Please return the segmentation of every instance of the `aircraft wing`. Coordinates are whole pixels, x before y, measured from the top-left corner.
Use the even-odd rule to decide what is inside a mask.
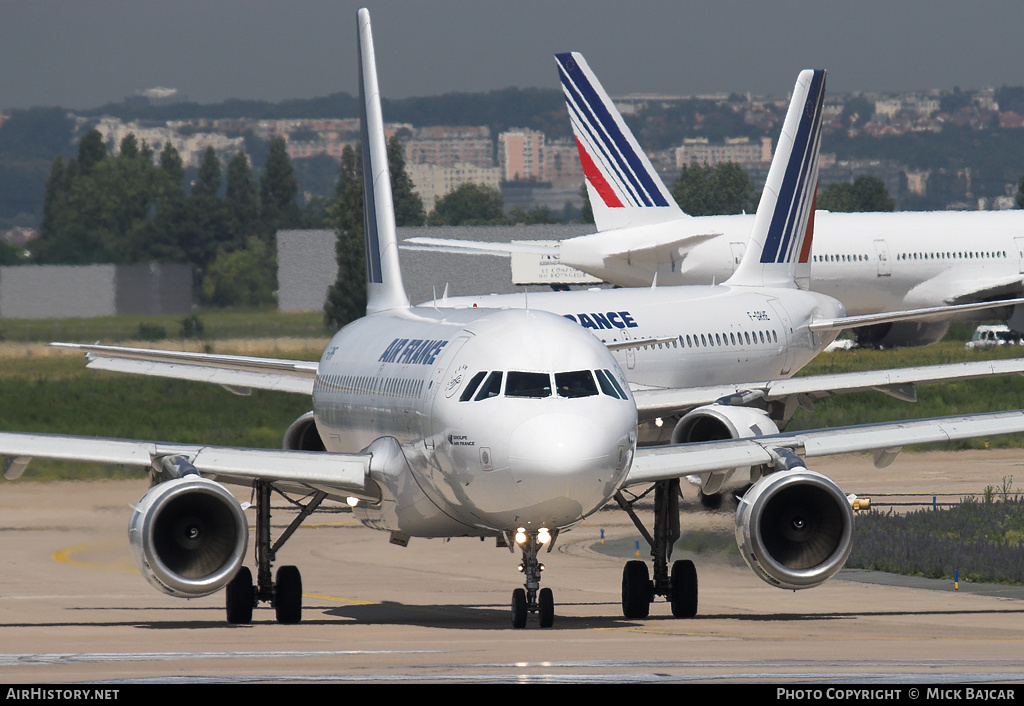
[[[1004,300],[982,302],[923,308],[894,312],[887,312],[813,321],[808,325],[809,330],[815,333],[832,332],[857,327],[911,320],[917,321],[938,320],[947,320],[958,314],[1003,307],[1011,307],[1024,304],[1024,297]]]
[[[791,451],[805,457],[812,457],[842,453],[874,451],[876,467],[888,466],[903,445],[950,441],[977,437],[1024,432],[1024,409],[1001,412],[894,422],[786,433],[757,437],[663,446],[639,447],[624,485],[643,484],[685,476],[711,473],[746,466],[767,464],[774,465],[779,462],[783,451]]]
[[[834,394],[870,390],[876,390],[907,401],[916,401],[916,384],[956,381],[999,375],[1024,374],[1024,358],[969,362],[796,377],[787,379],[683,389],[639,389],[633,391],[640,420],[647,420],[688,410],[695,407],[720,401],[763,400],[767,401],[792,400],[806,404],[816,399]]]
[[[544,255],[558,254],[559,246],[559,241],[552,241],[548,244],[513,242],[508,243],[476,241],[422,237],[414,237],[401,241],[399,248],[405,250],[445,252],[449,253],[504,256],[509,256],[513,253],[522,253]]]
[[[89,369],[112,371],[220,384],[234,393],[248,395],[253,388],[307,394],[311,394],[318,367],[318,362],[230,355],[210,354],[98,345],[67,343],[51,343],[54,347],[85,352]]]
[[[355,454],[267,449],[238,448],[32,433],[0,432],[0,455],[13,459],[5,473],[8,480],[17,478],[33,458],[93,463],[115,464],[144,469],[158,463],[160,458],[170,456],[184,456],[205,477],[232,484],[250,485],[257,480],[269,481],[282,490],[296,492],[322,490],[335,499],[343,500],[350,496],[373,500],[379,499],[379,492],[374,482],[368,478],[371,454]]]

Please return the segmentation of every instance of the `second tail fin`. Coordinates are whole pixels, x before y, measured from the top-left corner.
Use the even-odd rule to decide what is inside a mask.
[[[810,272],[809,256],[813,234],[813,214],[817,185],[825,79],[825,70],[805,70],[799,75],[777,147],[757,210],[750,238],[743,259],[727,283],[735,285],[806,287]]]

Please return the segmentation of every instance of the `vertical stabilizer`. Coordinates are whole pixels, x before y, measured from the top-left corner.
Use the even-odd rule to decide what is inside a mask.
[[[806,287],[810,272],[809,257],[813,232],[813,214],[817,185],[825,78],[825,70],[805,70],[799,75],[756,214],[750,238],[743,259],[727,283],[733,285]]]
[[[612,102],[581,54],[574,52],[555,55],[560,79],[586,180],[586,184],[598,231],[664,222],[688,217],[678,206]]]
[[[401,278],[391,184],[387,158],[387,149],[381,109],[369,12],[365,8],[358,10],[359,84],[361,106],[362,168],[367,274],[367,314],[398,308],[409,308],[409,302]]]

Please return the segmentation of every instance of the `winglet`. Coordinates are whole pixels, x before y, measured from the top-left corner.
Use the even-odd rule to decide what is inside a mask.
[[[581,54],[574,52],[556,54],[559,75],[572,125],[596,224],[599,231],[658,223],[687,217],[680,209],[612,102]]]
[[[358,11],[359,83],[361,107],[362,165],[367,274],[367,314],[398,308],[409,308],[409,301],[402,282],[398,256],[397,236],[390,177],[387,158],[387,148],[381,108],[369,12],[364,8]]]
[[[759,203],[745,256],[727,284],[737,285],[806,287],[810,272],[809,256],[813,234],[813,214],[817,185],[825,79],[825,70],[805,70],[799,75],[762,196]]]

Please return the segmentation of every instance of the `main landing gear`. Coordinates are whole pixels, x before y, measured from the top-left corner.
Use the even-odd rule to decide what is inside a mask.
[[[539,550],[545,543],[549,552],[553,545],[554,537],[547,529],[542,529],[535,532],[529,532],[521,528],[514,535],[515,544],[522,549],[523,561],[518,567],[525,577],[525,588],[518,588],[512,593],[511,612],[512,626],[517,629],[524,628],[530,613],[537,614],[540,628],[550,628],[554,621],[554,608],[553,593],[550,588],[539,589],[540,575],[544,568],[538,559]]]
[[[234,624],[251,624],[253,609],[261,602],[269,603],[274,607],[277,621],[286,625],[301,622],[302,602],[302,585],[300,571],[294,566],[282,566],[277,569],[276,581],[272,580],[272,564],[277,552],[300,525],[318,507],[325,497],[325,493],[317,492],[301,509],[298,515],[281,535],[275,544],[271,545],[270,528],[270,497],[272,489],[269,483],[257,480],[254,489],[256,504],[256,542],[257,584],[253,585],[252,573],[248,567],[242,567],[226,588],[226,602],[227,622]]]
[[[680,492],[678,479],[655,482],[655,515],[653,537],[647,530],[631,506],[647,493],[629,501],[620,492],[615,497],[617,503],[630,517],[650,546],[655,578],[651,581],[646,562],[636,560],[627,562],[623,570],[622,585],[622,606],[624,617],[632,619],[648,618],[651,604],[656,596],[666,597],[670,601],[673,617],[693,617],[697,614],[698,594],[698,580],[693,562],[688,560],[678,560],[669,567],[673,546],[680,536],[679,523],[679,504]]]

